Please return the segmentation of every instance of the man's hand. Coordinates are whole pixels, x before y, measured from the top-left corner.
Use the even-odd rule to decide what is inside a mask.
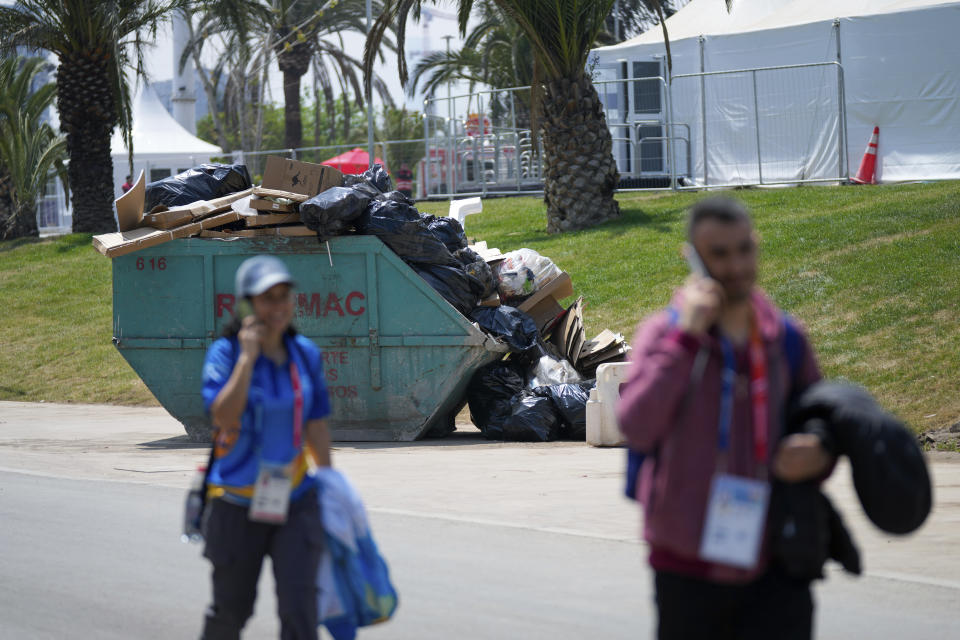
[[[701,335],[706,333],[712,325],[717,322],[722,308],[724,297],[722,286],[714,279],[698,276],[691,276],[684,285],[681,307],[678,320],[678,325],[682,330],[694,335]]]
[[[773,462],[773,472],[776,477],[785,482],[794,483],[817,478],[824,475],[834,460],[822,446],[819,437],[814,434],[799,433],[788,436],[780,444],[775,454]]]

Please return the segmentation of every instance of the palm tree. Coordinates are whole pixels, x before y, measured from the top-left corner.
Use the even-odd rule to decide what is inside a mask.
[[[492,0],[495,5],[514,22],[530,43],[534,65],[534,91],[543,90],[533,104],[538,104],[544,152],[544,198],[547,205],[547,231],[560,232],[590,227],[619,215],[619,206],[613,196],[619,177],[612,153],[612,140],[600,99],[586,72],[587,56],[603,26],[614,0]],[[401,82],[407,82],[407,70],[402,51],[402,32],[411,10],[417,18],[423,0],[388,0],[386,7],[368,36],[364,71],[369,75],[373,65],[372,55],[388,25],[396,22]],[[457,0],[460,30],[464,34],[475,0]]]
[[[67,189],[66,159],[66,143],[42,117],[55,98],[55,85],[48,83],[32,91],[31,86],[46,64],[42,58],[7,57],[0,61],[0,193],[8,211],[0,212],[0,238],[6,239],[37,235],[36,203],[45,188],[51,172],[55,170]]]
[[[219,36],[222,52],[218,65],[210,75],[200,74],[211,105],[215,105],[216,75],[227,72],[235,90],[248,84],[261,92],[258,100],[247,97],[247,102],[262,103],[262,91],[266,84],[265,70],[272,52],[283,75],[285,119],[285,148],[300,148],[303,141],[301,92],[303,76],[312,69],[314,82],[313,92],[315,96],[322,93],[329,121],[333,122],[337,94],[348,94],[352,89],[357,106],[363,106],[364,100],[359,75],[362,65],[361,60],[345,51],[342,33],[352,31],[365,33],[365,9],[362,0],[325,0],[319,3],[299,0],[207,0],[187,49],[198,61],[204,42],[215,36]],[[385,83],[377,76],[374,85],[383,102],[392,106],[393,102]],[[224,146],[227,140],[219,114],[214,115],[214,126],[220,145]],[[344,122],[350,123],[350,100],[343,100]],[[380,0],[373,2],[374,12],[381,11]],[[226,119],[244,121],[234,113]],[[249,33],[259,33],[262,37],[248,37]],[[243,102],[232,101],[238,108]]]
[[[101,233],[116,230],[112,209],[114,191],[110,139],[113,130],[119,123],[132,161],[133,147],[130,133],[132,122],[131,103],[127,72],[132,69],[143,75],[143,46],[155,36],[158,25],[171,10],[184,4],[187,0],[20,0],[12,7],[0,7],[0,45],[7,51],[18,45],[50,51],[59,58],[56,80],[57,100],[61,131],[65,133],[69,159],[69,179],[72,190],[73,231]]]

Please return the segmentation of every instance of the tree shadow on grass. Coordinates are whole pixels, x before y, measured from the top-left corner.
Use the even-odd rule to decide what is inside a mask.
[[[23,238],[19,238],[11,240],[0,240],[0,253],[5,253],[26,245],[37,244],[45,240],[38,237],[27,237]]]
[[[93,234],[85,233],[79,234],[69,234],[61,236],[43,238],[39,237],[27,237],[10,240],[0,240],[0,253],[8,252],[21,247],[30,245],[47,244],[53,245],[55,251],[59,253],[65,253],[70,252],[82,247],[91,246]]]
[[[531,246],[564,236],[595,235],[601,240],[622,236],[624,232],[642,229],[648,229],[661,234],[670,235],[676,233],[677,225],[682,222],[686,214],[686,206],[677,206],[652,214],[645,211],[636,205],[628,208],[622,208],[620,217],[586,229],[558,234],[547,233],[545,229],[527,230],[514,232],[509,234],[511,242],[516,242],[524,246]]]

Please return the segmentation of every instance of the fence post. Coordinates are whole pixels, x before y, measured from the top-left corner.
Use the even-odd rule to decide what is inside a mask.
[[[763,184],[761,149],[761,142],[759,126],[759,117],[758,98],[756,74],[756,70],[752,70],[753,89],[755,113],[755,125],[756,135],[757,157],[758,167],[759,185]]]
[[[701,101],[701,118],[703,161],[704,165],[703,170],[703,185],[708,187],[708,161],[707,126],[705,82],[705,74],[704,47],[705,38],[702,35],[698,37],[700,60],[700,79]]]
[[[428,110],[430,101],[428,97],[424,102],[423,116],[424,120],[424,132],[425,160],[422,173],[420,177],[420,181],[423,186],[423,193],[425,197],[429,197],[429,176],[431,168],[431,146],[429,132],[430,122],[430,116]]]

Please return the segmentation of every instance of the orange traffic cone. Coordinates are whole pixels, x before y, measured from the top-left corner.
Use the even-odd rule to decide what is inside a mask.
[[[879,127],[875,126],[857,173],[855,177],[851,178],[851,182],[859,184],[876,184],[876,174],[875,176],[878,143]]]

